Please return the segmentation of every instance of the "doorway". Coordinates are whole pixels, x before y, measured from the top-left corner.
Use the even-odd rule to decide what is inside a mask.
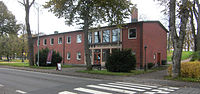
[[[161,64],[161,53],[157,53],[157,63],[159,67]]]
[[[97,65],[101,64],[101,50],[97,49],[99,50],[95,50],[94,53],[94,59],[93,57],[94,61],[93,64]]]

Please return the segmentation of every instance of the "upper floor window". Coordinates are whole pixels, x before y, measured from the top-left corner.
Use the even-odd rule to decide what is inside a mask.
[[[43,45],[47,45],[47,39],[43,39]]]
[[[67,55],[67,60],[70,60],[71,56],[70,52],[68,52]]]
[[[58,44],[62,44],[62,37],[59,37],[58,40]]]
[[[81,60],[81,53],[79,51],[77,54],[77,60]]]
[[[110,42],[110,30],[106,30],[104,31],[103,32],[103,42]]]
[[[94,43],[100,43],[101,41],[101,32],[99,30],[98,32],[94,32]]]
[[[82,37],[80,33],[78,36],[77,34],[77,43],[81,43],[82,41]]]
[[[54,43],[54,38],[51,38],[50,40],[50,44],[53,45]]]
[[[92,32],[88,32],[88,43],[92,43]]]
[[[128,34],[128,38],[131,39],[136,39],[136,29],[135,28],[133,29],[129,29]]]
[[[67,36],[67,44],[71,44],[71,36]]]
[[[120,29],[113,29],[112,32],[112,42],[116,42],[120,41]]]

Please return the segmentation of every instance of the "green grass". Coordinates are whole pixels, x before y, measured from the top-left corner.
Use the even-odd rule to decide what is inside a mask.
[[[182,52],[182,56],[181,60],[185,60],[189,58],[190,58],[193,53],[192,51],[184,51]],[[167,52],[167,61],[173,61],[171,60],[173,53],[172,51],[171,51],[169,52]]]
[[[200,82],[200,78],[187,78],[181,77],[173,78],[169,76],[166,76],[165,79],[179,81],[192,82]]]
[[[7,62],[3,61],[5,62],[0,62],[0,65],[10,66],[17,67],[27,67],[39,69],[56,69],[56,67],[54,66],[49,66],[45,67],[41,66],[37,67],[39,66],[29,66],[29,63],[21,63],[23,62],[19,63],[17,61],[13,63],[13,61],[11,62]],[[68,65],[63,65],[62,68],[70,68],[74,66]]]
[[[151,69],[145,72],[144,70],[132,70],[132,71],[127,73],[123,72],[109,72],[106,70],[90,70],[92,71],[84,70],[78,71],[76,72],[87,73],[93,74],[108,75],[123,76],[128,76],[141,74],[153,72],[161,70],[164,70],[168,68],[166,67],[158,67]]]

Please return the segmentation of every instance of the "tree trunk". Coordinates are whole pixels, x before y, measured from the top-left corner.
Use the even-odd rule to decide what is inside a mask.
[[[197,49],[197,41],[196,36],[194,23],[194,19],[192,18],[194,18],[193,11],[194,10],[190,9],[191,14],[190,12],[191,16],[190,14],[190,21],[192,32],[192,34],[194,38],[194,49],[193,49],[196,53]]]
[[[172,35],[172,39],[171,39],[173,43],[174,50],[172,58],[172,65],[173,63],[172,70],[172,76],[173,78],[177,77],[181,75],[181,70],[180,72],[181,66],[181,59],[183,47],[184,40],[186,33],[186,27],[189,15],[189,12],[187,6],[188,0],[182,0],[182,5],[180,13],[181,20],[180,25],[181,23],[180,29],[179,36],[177,35],[175,23],[176,19],[175,18],[176,4],[176,0],[170,0],[170,19],[169,21],[170,31]]]
[[[31,66],[35,65],[34,64],[34,56],[33,43],[32,36],[30,28],[29,17],[30,7],[32,6],[29,6],[29,4],[28,0],[27,0],[25,8],[26,14],[25,18],[26,24],[26,28],[28,35],[28,50],[29,48],[28,52],[29,56],[28,54],[29,64]]]
[[[200,51],[200,7],[199,0],[195,0],[196,6],[197,4],[198,12],[195,8],[194,6],[193,10],[194,9],[195,16],[197,21],[197,29],[196,42],[196,51]],[[196,13],[195,14],[195,12],[196,12]]]
[[[91,51],[89,50],[88,39],[89,24],[89,14],[86,12],[89,11],[89,6],[85,5],[87,6],[86,9],[84,20],[84,25],[83,29],[84,33],[84,45],[85,49],[84,47],[85,55],[86,59],[85,57],[86,61],[85,59],[86,62],[87,70],[92,70],[91,61],[91,56],[90,58],[91,54]],[[88,3],[88,0],[87,1]]]

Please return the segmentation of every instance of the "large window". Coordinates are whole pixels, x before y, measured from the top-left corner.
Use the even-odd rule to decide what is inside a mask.
[[[105,30],[107,31],[103,31],[103,42],[105,42],[103,43],[110,42],[110,30]]]
[[[136,39],[136,29],[129,29],[128,36],[129,39]]]
[[[47,39],[43,39],[43,45],[47,45]]]
[[[67,36],[67,44],[71,44],[71,36]]]
[[[71,56],[70,52],[68,52],[67,55],[67,60],[70,60]]]
[[[58,44],[62,44],[62,37],[59,37],[58,40]]]
[[[95,38],[94,42],[96,43],[100,43],[101,41],[101,32],[99,30],[98,32],[94,32],[94,40]]]
[[[51,38],[50,40],[50,44],[53,45],[54,43],[54,38]]]
[[[81,60],[81,53],[79,51],[77,54],[77,60]]]
[[[102,60],[104,63],[107,59],[110,53],[110,49],[103,49],[102,52]]]
[[[92,32],[88,32],[88,43],[92,43]]]
[[[82,37],[80,33],[78,36],[77,34],[77,43],[81,43],[82,41]]]
[[[113,29],[112,32],[112,42],[116,42],[120,41],[120,29]]]

